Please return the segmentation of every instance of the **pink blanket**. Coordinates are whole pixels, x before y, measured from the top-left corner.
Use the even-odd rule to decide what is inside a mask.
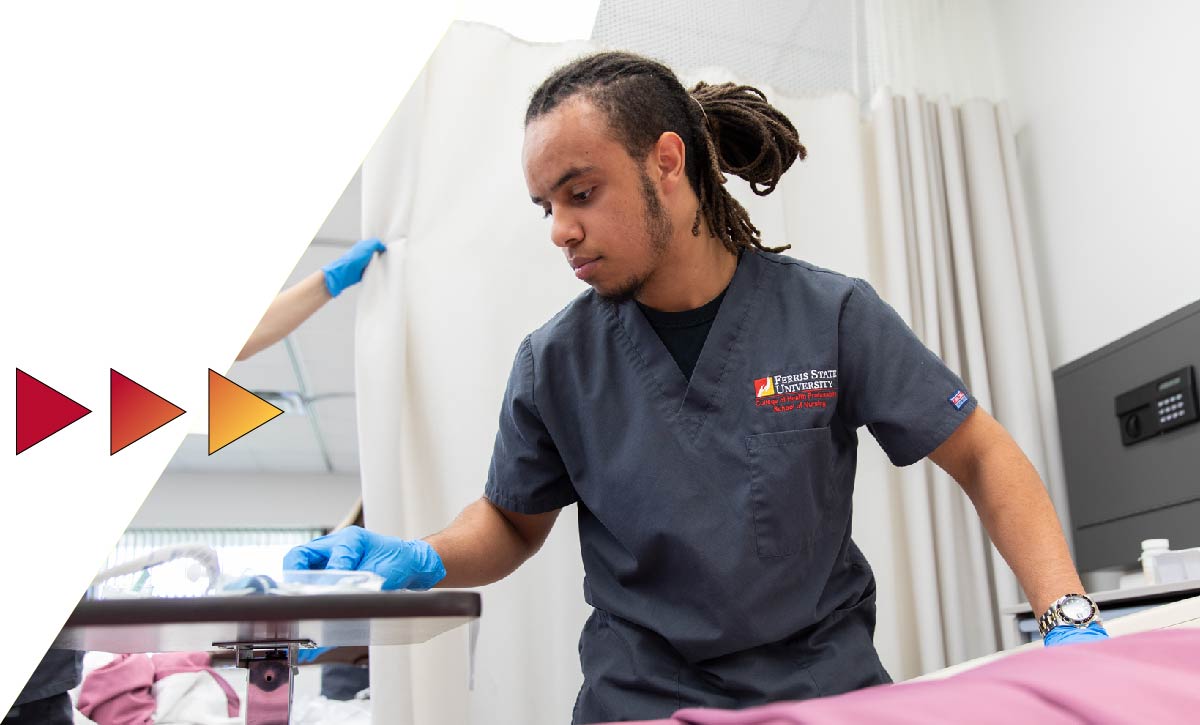
[[[642,725],[834,725],[868,723],[895,725],[942,723],[1006,724],[1019,722],[1049,725],[1088,723],[1161,723],[1200,722],[1200,629],[1172,629],[1017,654],[943,680],[881,686],[848,694],[803,702],[782,702],[738,711],[698,708],[681,709],[667,720],[642,721]]]
[[[229,717],[236,718],[240,711],[240,700],[228,682],[211,668],[211,656],[206,652],[156,653],[148,657],[142,654],[119,654],[109,663],[93,671],[84,679],[77,705],[78,710],[99,725],[151,725],[156,708],[153,686],[158,682],[173,675],[196,672],[208,672],[224,693]]]

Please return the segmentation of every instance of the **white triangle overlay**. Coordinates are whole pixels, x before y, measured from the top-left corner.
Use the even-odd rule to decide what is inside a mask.
[[[455,4],[374,2],[328,5],[281,2],[168,5],[152,2],[11,4],[0,19],[0,66],[20,71],[3,74],[0,90],[7,110],[0,118],[0,229],[7,258],[2,293],[6,342],[0,349],[0,370],[10,377],[17,366],[95,412],[16,457],[14,448],[0,456],[0,521],[7,546],[3,588],[6,656],[0,658],[0,713],[11,703],[188,431],[190,416],[206,414],[208,368],[225,371],[380,133],[452,19]],[[114,457],[108,451],[109,367],[120,370],[189,412]],[[14,384],[0,384],[0,440],[15,441]]]

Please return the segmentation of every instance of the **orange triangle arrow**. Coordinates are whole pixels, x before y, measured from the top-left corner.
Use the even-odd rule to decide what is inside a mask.
[[[110,456],[184,414],[184,410],[114,370],[110,368]]]
[[[209,409],[208,422],[209,456],[281,414],[283,410],[269,403],[221,375],[209,369]]]

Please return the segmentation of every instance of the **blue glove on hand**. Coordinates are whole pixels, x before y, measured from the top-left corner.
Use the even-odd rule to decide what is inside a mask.
[[[386,246],[378,239],[368,239],[357,242],[347,252],[337,259],[323,267],[326,288],[332,297],[336,297],[347,288],[361,281],[365,269],[372,259],[375,252],[386,252]]]
[[[1109,638],[1107,632],[1099,622],[1092,622],[1085,629],[1069,625],[1059,625],[1052,628],[1046,635],[1043,640],[1046,647],[1058,646],[1100,640]]]
[[[305,648],[297,650],[296,662],[299,664],[308,664],[313,662],[322,655],[332,650],[332,647],[318,647],[314,648]]]
[[[315,539],[307,544],[295,547],[284,556],[283,569],[316,569],[361,570],[373,572],[385,578],[382,588],[386,590],[397,589],[428,590],[444,578],[446,571],[439,555],[428,543],[420,540],[407,540],[375,533],[356,526],[351,526],[337,532]]]

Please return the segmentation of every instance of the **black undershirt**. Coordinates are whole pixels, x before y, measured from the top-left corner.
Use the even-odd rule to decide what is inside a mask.
[[[715,299],[696,309],[677,312],[666,312],[653,309],[638,303],[639,307],[689,382],[707,336],[726,292],[722,291]]]

